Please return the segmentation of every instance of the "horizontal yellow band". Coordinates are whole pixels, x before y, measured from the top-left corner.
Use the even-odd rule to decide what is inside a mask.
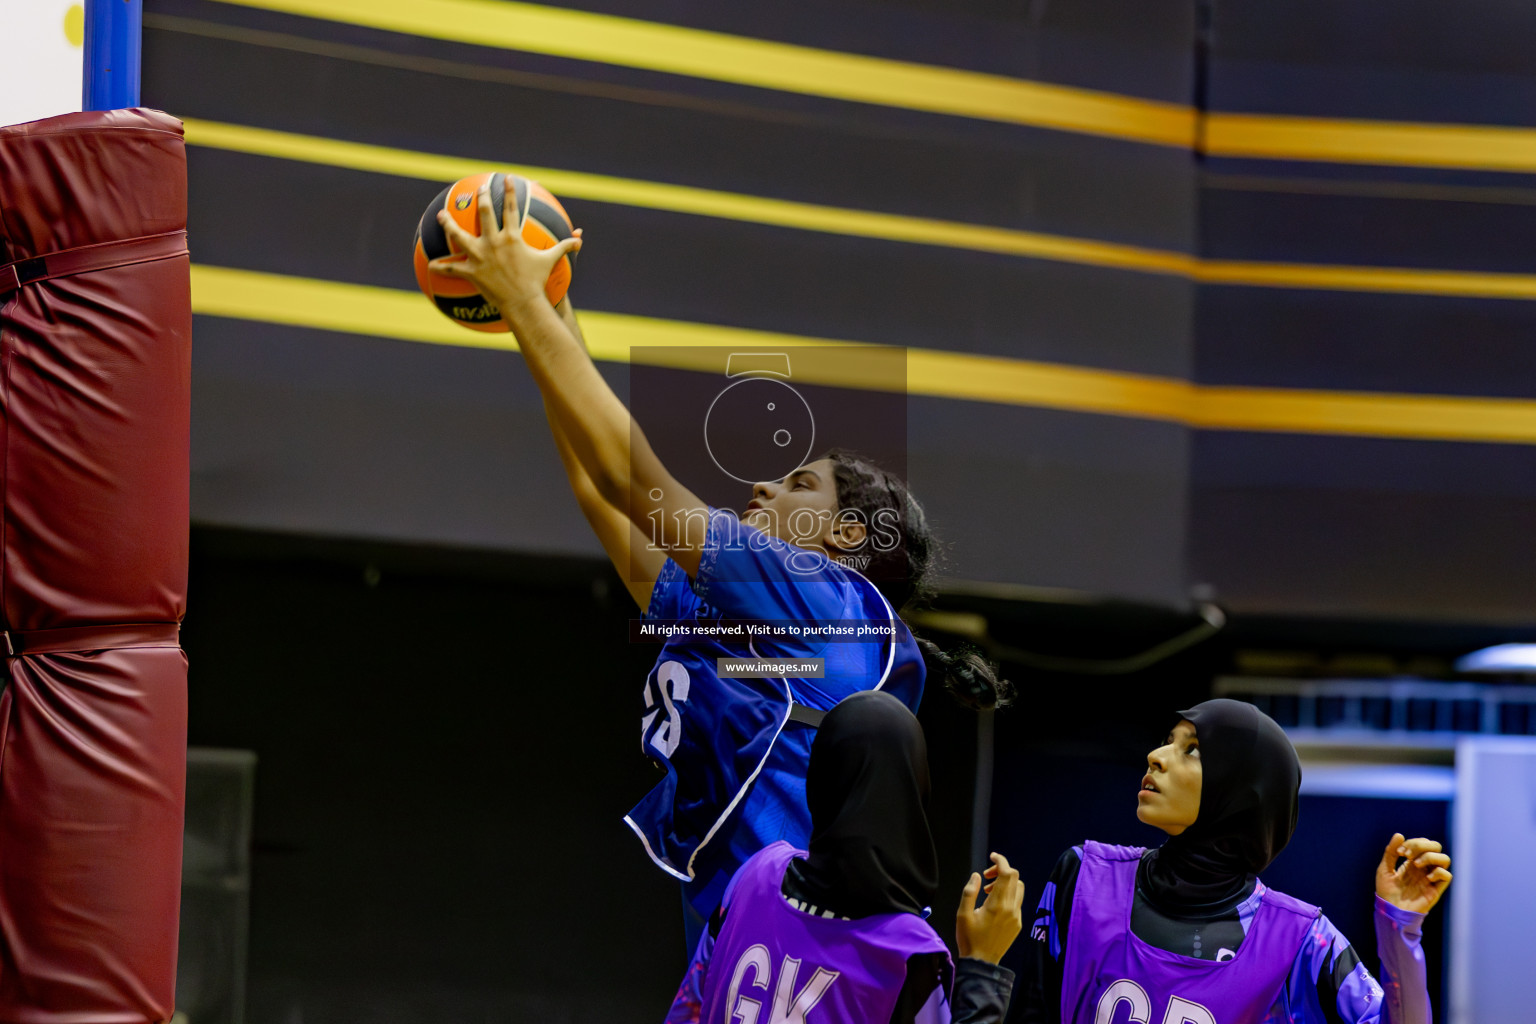
[[[1408,122],[1212,112],[1204,115],[1185,105],[946,67],[826,50],[647,21],[507,0],[218,0],[223,3],[449,41],[569,58],[795,93],[1184,148],[1195,147],[1218,156],[1536,173],[1536,128]]]
[[[188,141],[198,146],[445,183],[466,175],[492,170],[514,171],[536,179],[560,196],[849,236],[952,248],[1186,278],[1211,284],[1396,293],[1525,300],[1536,298],[1536,275],[1201,259],[1180,252],[1006,228],[835,207],[543,167],[523,167],[483,160],[439,155],[196,119],[185,121]]]
[[[489,171],[515,172],[535,179],[558,196],[822,232],[1159,273],[1188,274],[1193,264],[1189,256],[1176,252],[997,227],[844,208],[573,171],[446,156],[189,118],[185,123],[188,143],[200,146],[424,180],[445,184],[464,176]]]
[[[1203,119],[1203,151],[1217,156],[1536,173],[1536,129],[1498,126],[1332,119],[1274,115],[1253,115],[1212,112]]]
[[[1536,275],[1448,270],[1315,264],[1301,264],[1222,260],[1197,260],[1193,275],[1196,280],[1208,284],[1285,288],[1523,300],[1536,299]]]
[[[1536,444],[1536,401],[1524,399],[1232,387],[1197,387],[1183,421],[1190,426],[1202,429],[1360,436],[1447,441]]]
[[[930,349],[908,348],[906,394],[1168,421],[1207,429],[1536,444],[1536,400],[1203,386],[1178,379]],[[516,351],[512,335],[477,333],[451,323],[415,292],[207,266],[192,266],[192,309],[197,314],[417,342]],[[809,345],[850,345],[855,343],[584,310],[581,323],[594,359],[616,362],[643,361],[690,369],[716,368],[717,360],[691,360],[686,349],[703,347],[757,350]],[[852,377],[818,382],[864,388],[868,383]]]
[[[473,45],[502,48],[870,104],[1115,137],[1187,149],[1194,142],[1196,117],[1187,106],[965,70],[819,49],[633,19],[506,0],[220,0],[226,3]]]

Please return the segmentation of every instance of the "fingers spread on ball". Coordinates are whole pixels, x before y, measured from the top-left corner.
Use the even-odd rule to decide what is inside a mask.
[[[428,269],[435,273],[453,277],[460,277],[467,276],[464,255],[452,255],[429,261]]]
[[[490,183],[488,181],[481,185],[478,191],[477,200],[481,236],[489,237],[498,230],[496,222],[494,206],[491,195]]]
[[[475,236],[471,234],[455,221],[447,211],[439,211],[437,217],[451,243],[456,245],[462,250],[467,249],[469,244],[475,240]]]

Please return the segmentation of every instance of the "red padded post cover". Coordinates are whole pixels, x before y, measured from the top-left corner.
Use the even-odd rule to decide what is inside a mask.
[[[184,231],[186,216],[185,154],[181,122],[157,111],[121,110],[72,114],[0,130],[0,264],[16,264],[17,274],[0,275],[0,289],[36,278],[0,295],[0,512],[0,613],[16,654],[5,658],[10,682],[0,702],[0,1023],[89,1024],[167,1020],[173,1009],[185,779],[186,661],[173,633],[184,612],[188,554],[190,329],[189,263],[185,251],[122,241]],[[112,250],[138,261],[82,271]]]

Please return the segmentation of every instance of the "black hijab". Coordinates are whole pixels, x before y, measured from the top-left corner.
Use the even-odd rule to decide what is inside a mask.
[[[1143,862],[1140,882],[1147,897],[1163,908],[1191,907],[1223,901],[1243,892],[1250,877],[1265,868],[1288,843],[1298,817],[1300,768],[1294,747],[1276,722],[1249,703],[1217,698],[1178,713],[1195,726],[1202,765],[1201,797],[1196,822],[1179,835],[1172,836]]]
[[[813,903],[852,918],[895,912],[921,913],[934,902],[938,881],[937,858],[926,814],[930,785],[925,739],[915,716],[896,698],[881,691],[866,691],[847,697],[826,714],[813,743],[806,779],[806,792],[812,823],[808,858],[795,864],[800,891]]]

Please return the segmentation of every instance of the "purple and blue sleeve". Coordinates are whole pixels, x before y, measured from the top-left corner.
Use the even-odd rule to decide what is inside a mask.
[[[702,1010],[702,989],[712,950],[714,938],[710,928],[704,928],[671,1007],[665,1017],[664,1024],[698,1024]]]
[[[1377,896],[1374,920],[1378,951],[1382,966],[1386,1007],[1385,1020],[1390,1024],[1431,1024],[1432,1014],[1427,988],[1427,971],[1422,945],[1422,924],[1426,915],[1397,908]]]
[[[1272,1011],[1265,1024],[1429,1024],[1432,1018],[1421,938],[1423,915],[1397,909],[1378,897],[1374,913],[1378,952],[1386,982],[1385,987],[1374,978],[1342,934],[1325,916],[1318,917],[1295,961],[1286,989],[1288,998]]]
[[[1060,962],[1062,953],[1061,938],[1055,914],[1056,886],[1055,881],[1047,881],[1038,904],[1030,936],[1037,942],[1045,946],[1052,960]]]
[[[1061,1024],[1061,997],[1063,946],[1069,927],[1069,915],[1081,860],[1081,847],[1075,846],[1061,854],[1043,890],[1031,928],[1031,941],[1026,948],[1026,957],[1033,959],[1033,970],[1026,970],[1018,1001],[1018,1010],[1011,1018],[1023,1024]]]
[[[703,930],[673,1003],[663,1024],[698,1024],[702,1011],[702,991],[709,968],[714,943],[731,905],[738,880],[743,876],[739,869],[728,882],[718,907],[707,926]]]

